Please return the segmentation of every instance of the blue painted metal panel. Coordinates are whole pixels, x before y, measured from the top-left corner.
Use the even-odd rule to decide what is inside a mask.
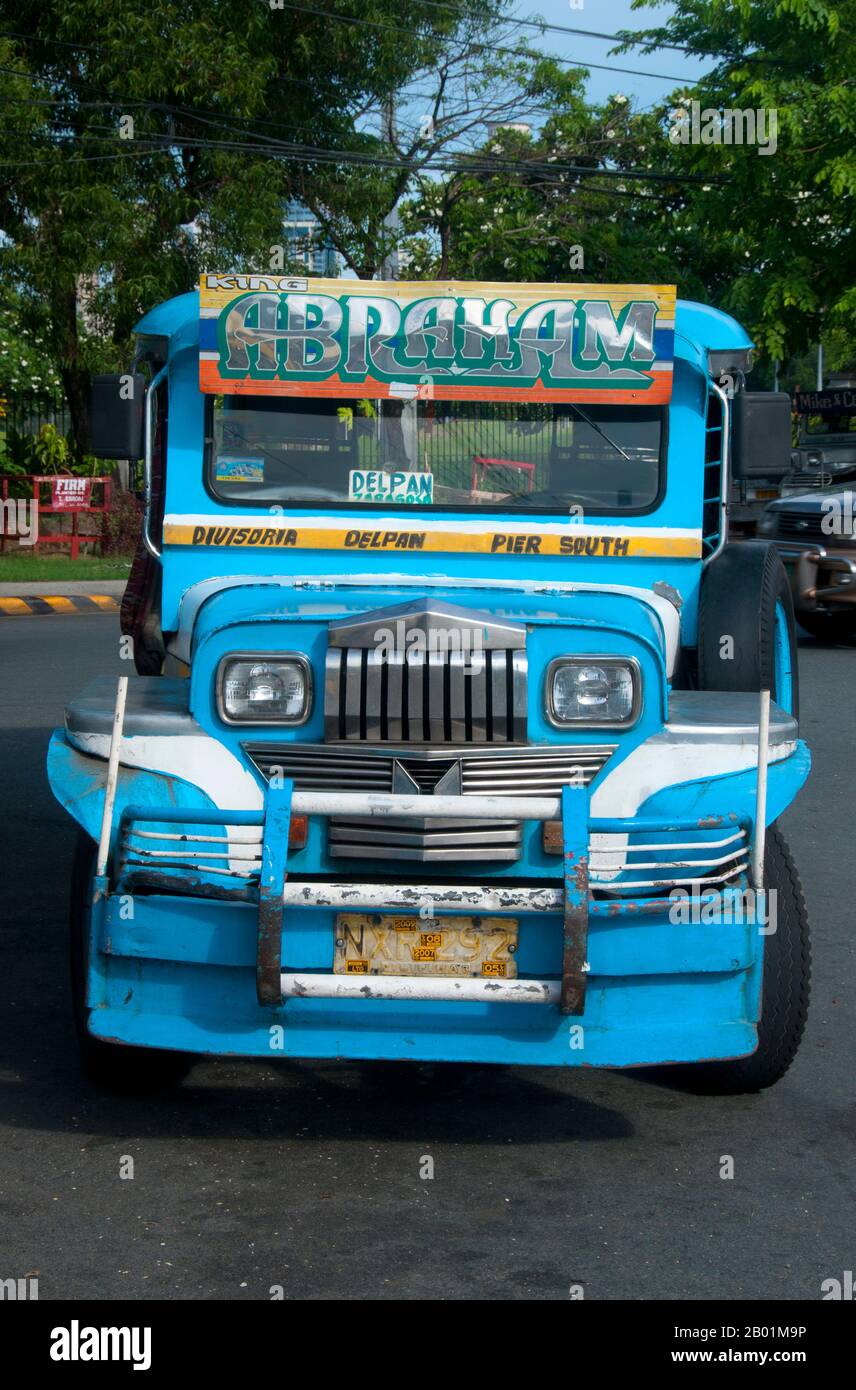
[[[569,787],[563,792],[564,878],[569,913],[521,914],[517,963],[522,978],[557,978],[587,958],[585,1005],[568,1015],[555,1006],[303,999],[258,1004],[255,983],[260,957],[259,906],[171,896],[137,896],[128,915],[123,896],[102,897],[96,904],[92,993],[94,1033],[130,1043],[269,1056],[272,1035],[287,1055],[400,1057],[531,1062],[548,1065],[626,1065],[744,1054],[754,1047],[764,937],[753,919],[724,910],[719,921],[686,926],[673,919],[669,899],[591,902],[581,867],[587,856],[589,832],[668,831],[683,835],[697,823],[674,810],[667,816],[590,821],[586,789]],[[336,917],[332,910],[301,907],[285,911],[274,964],[290,971],[331,971]],[[265,891],[281,900],[291,787],[272,789],[265,815]],[[258,823],[258,813],[174,811],[173,824],[212,823],[218,815],[232,823]],[[578,927],[580,907],[588,918],[588,939],[565,935],[566,923]],[[160,813],[152,807],[140,807],[139,820],[152,823]]]
[[[281,938],[267,929],[281,911],[284,874],[341,874],[341,861],[328,861],[323,826],[314,820],[305,849],[287,853],[291,789],[265,788],[265,813],[217,810],[200,790],[176,779],[121,769],[115,824],[158,826],[264,825],[260,887],[248,886],[249,901],[204,900],[184,893],[137,892],[131,902],[106,881],[95,884],[89,993],[94,1034],[140,1045],[262,1056],[359,1057],[617,1066],[745,1055],[755,1047],[764,937],[750,917],[688,927],[670,919],[668,901],[592,900],[584,872],[590,831],[641,832],[727,814],[752,826],[755,771],[685,782],[652,795],[632,820],[589,821],[589,791],[566,787],[561,798],[565,862],[543,852],[540,823],[523,826],[523,857],[514,864],[490,865],[489,878],[522,877],[566,886],[567,913],[521,914],[517,964],[522,977],[586,979],[584,1006],[575,1016],[555,1006],[276,998],[270,987],[278,969],[328,972],[332,969],[336,914],[328,909],[290,908],[281,915]],[[214,674],[221,656],[236,649],[291,649],[306,652],[320,675],[330,619],[415,598],[422,592],[525,622],[530,666],[529,733],[536,743],[592,742],[592,731],[560,733],[547,723],[540,679],[552,656],[580,651],[635,655],[647,692],[636,727],[604,736],[618,745],[608,770],[663,726],[668,695],[658,618],[631,596],[504,592],[492,580],[615,583],[648,587],[659,578],[681,590],[683,641],[695,641],[699,561],[491,555],[395,555],[395,568],[420,580],[419,587],[389,587],[390,554],[359,552],[359,570],[377,578],[377,588],[336,589],[336,581],[354,572],[352,552],[279,553],[277,562],[331,583],[326,593],[277,588],[269,553],[170,547],[164,559],[164,628],[175,627],[182,594],[191,583],[235,570],[260,580],[207,601],[197,623],[191,691],[191,712],[204,729],[241,757],[240,741],[253,735],[285,744],[323,739],[320,701],[301,729],[243,730],[221,723],[213,700]],[[680,303],[676,323],[674,393],[670,408],[666,492],[655,513],[621,521],[632,528],[701,526],[708,350],[750,345],[739,324],[703,306]],[[198,390],[198,297],[192,293],[161,306],[142,320],[138,331],[169,338],[170,411],[167,512],[222,515],[203,483],[203,399]],[[59,732],[52,740],[48,771],[57,797],[95,839],[100,823],[106,763],[80,755]],[[808,774],[809,756],[801,743],[793,756],[770,767],[767,814],[773,820]],[[377,878],[377,864],[349,861],[348,876],[357,882]],[[420,878],[448,877],[449,865],[420,865]],[[455,590],[455,578],[479,580],[477,589]],[[257,975],[264,955],[267,1003]],[[247,516],[267,517],[267,508],[247,508]]]

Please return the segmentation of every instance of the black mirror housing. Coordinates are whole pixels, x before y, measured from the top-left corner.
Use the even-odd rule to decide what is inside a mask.
[[[731,402],[733,423],[732,436],[731,475],[736,480],[784,477],[791,469],[791,401],[786,392],[746,392],[736,393]]]
[[[90,429],[91,451],[96,458],[139,460],[144,456],[144,415],[146,396],[146,379],[140,372],[119,374],[102,374],[93,376],[90,393]]]

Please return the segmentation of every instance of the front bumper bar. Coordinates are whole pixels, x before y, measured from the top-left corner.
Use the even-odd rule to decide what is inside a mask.
[[[710,828],[710,819],[591,818],[586,788],[565,786],[560,797],[432,796],[431,814],[482,821],[492,817],[561,822],[562,887],[505,887],[497,883],[484,887],[377,885],[303,882],[290,886],[287,875],[287,848],[291,815],[356,814],[380,819],[425,816],[425,797],[387,794],[295,792],[290,782],[268,788],[265,811],[127,806],[121,815],[119,846],[138,833],[133,827],[144,824],[169,827],[156,833],[171,842],[193,840],[189,827],[226,827],[226,839],[241,827],[258,827],[261,832],[258,878],[258,921],[255,988],[259,1004],[278,1007],[289,997],[350,998],[536,1003],[558,1005],[561,1014],[579,1016],[585,1010],[589,917],[595,911],[615,912],[615,905],[592,901],[590,877],[590,844],[592,835],[686,836]],[[562,913],[562,963],[560,979],[494,979],[412,976],[347,976],[331,973],[283,972],[283,927],[290,907],[386,910],[396,907],[419,910],[421,890],[433,912]],[[748,844],[749,826],[732,814],[719,818],[729,837]],[[685,872],[695,861],[675,859],[661,867]],[[638,912],[646,909],[636,900],[625,905]],[[184,850],[149,851],[176,856]],[[694,882],[680,877],[665,882]],[[653,900],[662,911],[663,898]]]

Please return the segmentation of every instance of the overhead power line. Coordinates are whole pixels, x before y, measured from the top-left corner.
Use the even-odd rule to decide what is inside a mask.
[[[540,53],[530,49],[490,43],[471,42],[468,46],[477,52],[490,52],[519,57],[548,59],[562,66],[585,70],[592,69],[649,78],[670,83],[682,84],[687,81],[686,77],[635,69],[618,65],[576,60]],[[327,10],[282,0],[276,8],[305,14],[331,22],[384,30],[410,38],[414,37],[412,29],[386,21],[345,15],[333,10]],[[8,36],[34,43],[56,44],[81,51],[106,51],[109,46],[101,44],[78,44],[71,41],[42,38],[34,34],[27,35],[6,31]],[[529,24],[510,17],[504,20],[497,16],[498,21],[510,25]],[[433,4],[435,0],[418,0],[423,4]],[[539,30],[543,27],[532,21],[533,27]]]
[[[685,77],[628,68],[612,64],[602,64],[590,62],[581,62],[536,52],[526,48],[517,48],[488,42],[484,43],[473,42],[468,44],[474,51],[498,53],[521,57],[547,59],[563,66],[568,66],[585,70],[591,68],[624,74],[647,77],[668,82],[681,84],[687,82]],[[348,24],[354,26],[377,28],[412,37],[412,31],[385,21],[364,19],[359,17],[343,15],[335,11],[319,9],[285,0],[279,0],[277,8],[310,15],[330,21]],[[509,24],[516,23],[512,17],[504,21]]]
[[[515,15],[497,12],[494,16],[498,22],[512,23],[522,28],[534,29],[540,33],[553,32],[619,43],[628,42],[628,37],[624,34],[614,34],[567,26],[536,19],[523,19]],[[433,9],[442,9],[466,18],[471,12],[442,0],[417,0],[417,3]],[[686,46],[664,42],[657,47],[680,52],[692,56],[694,51]]]
[[[361,151],[339,150],[287,141],[256,143],[249,141],[222,141],[162,134],[146,134],[131,142],[136,149],[118,152],[114,157],[121,158],[126,153],[137,153],[144,143],[148,154],[179,149],[195,149],[254,154],[267,158],[283,158],[298,163],[344,164],[413,172],[429,170],[467,174],[527,173],[551,178],[559,174],[571,174],[578,178],[680,184],[714,184],[724,181],[707,175],[682,175],[660,170],[604,168],[544,157],[530,160],[512,159],[475,154],[434,155],[424,160],[406,159]],[[90,135],[91,140],[120,141],[119,135]],[[43,138],[39,132],[14,132],[15,136],[33,139]],[[41,161],[30,161],[25,163],[4,163],[1,167],[28,167]],[[61,132],[53,132],[57,139],[65,138]]]

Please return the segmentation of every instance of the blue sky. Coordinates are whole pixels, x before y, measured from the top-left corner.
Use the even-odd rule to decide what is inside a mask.
[[[683,82],[690,82],[712,65],[710,60],[699,62],[679,52],[664,50],[644,56],[633,50],[623,55],[611,55],[610,51],[615,45],[608,41],[548,32],[541,37],[529,30],[529,40],[551,55],[576,61],[607,64],[662,74],[675,81],[592,69],[587,88],[590,99],[600,101],[612,94],[620,92],[633,99],[636,106],[650,106]],[[613,34],[622,29],[642,29],[662,24],[673,9],[672,5],[647,6],[632,12],[630,0],[534,0],[530,6],[523,0],[516,0],[510,13],[519,18],[541,17],[550,23]]]

